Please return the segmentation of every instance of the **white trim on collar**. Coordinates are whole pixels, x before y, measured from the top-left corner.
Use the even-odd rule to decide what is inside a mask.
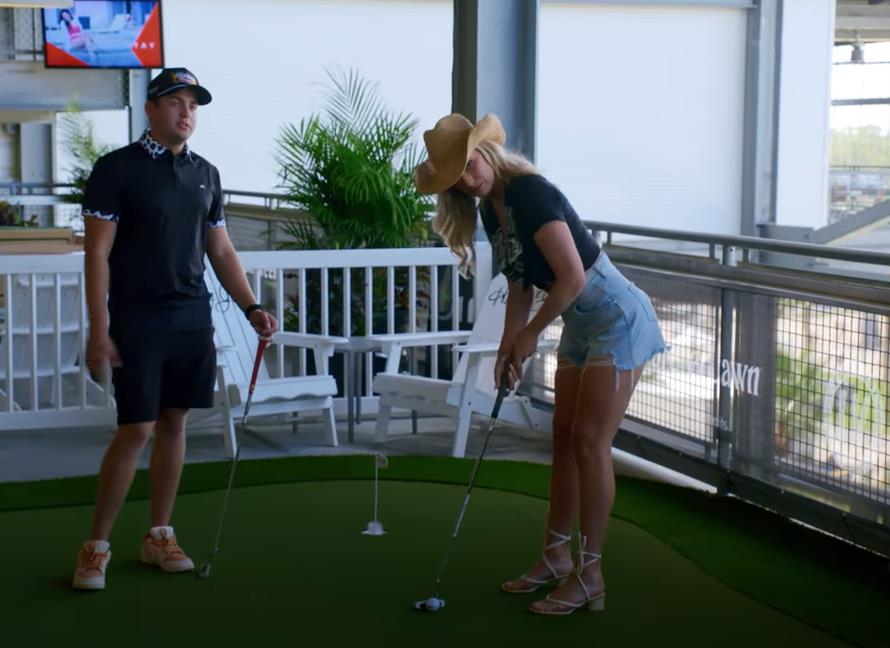
[[[168,149],[152,137],[149,130],[145,130],[140,137],[138,142],[142,147],[153,159],[157,159],[170,149]],[[186,142],[183,151],[187,156],[189,160],[193,159],[191,151]]]

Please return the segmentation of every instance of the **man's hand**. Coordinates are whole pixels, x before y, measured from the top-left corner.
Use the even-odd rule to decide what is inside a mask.
[[[251,312],[249,320],[259,337],[270,341],[272,336],[278,329],[278,325],[276,320],[272,315],[261,309],[256,309]]]
[[[101,382],[106,376],[109,367],[118,367],[123,364],[116,346],[112,339],[107,334],[101,335],[95,335],[91,334],[88,340],[86,354],[89,373],[92,379],[97,382]]]

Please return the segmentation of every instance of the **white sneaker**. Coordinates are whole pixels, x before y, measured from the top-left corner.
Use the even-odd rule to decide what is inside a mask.
[[[72,585],[75,589],[86,590],[103,590],[106,584],[105,573],[111,555],[109,542],[100,540],[92,540],[84,543],[78,554],[76,570],[73,578]]]
[[[152,527],[148,534],[144,537],[140,554],[140,558],[143,563],[159,566],[162,571],[170,573],[189,571],[193,569],[194,565],[192,561],[177,544],[172,526]]]

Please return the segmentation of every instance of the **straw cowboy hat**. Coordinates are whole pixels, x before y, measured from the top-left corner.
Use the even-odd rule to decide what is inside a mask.
[[[479,143],[489,141],[503,146],[505,139],[505,133],[500,121],[495,114],[487,114],[475,125],[461,114],[453,113],[438,120],[433,129],[424,132],[424,140],[429,158],[415,168],[414,181],[419,192],[423,194],[441,193],[459,181],[473,152]]]

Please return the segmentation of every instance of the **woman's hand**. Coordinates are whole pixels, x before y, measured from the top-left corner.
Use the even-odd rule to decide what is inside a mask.
[[[537,351],[538,336],[527,328],[523,328],[516,336],[510,345],[506,348],[503,347],[499,350],[495,368],[495,374],[496,386],[500,386],[501,379],[506,369],[509,388],[513,389],[522,379],[523,367],[523,361]]]
[[[511,352],[510,360],[512,372],[515,375],[517,384],[522,378],[523,362],[537,351],[538,335],[532,332],[527,327],[522,329],[516,337]]]

